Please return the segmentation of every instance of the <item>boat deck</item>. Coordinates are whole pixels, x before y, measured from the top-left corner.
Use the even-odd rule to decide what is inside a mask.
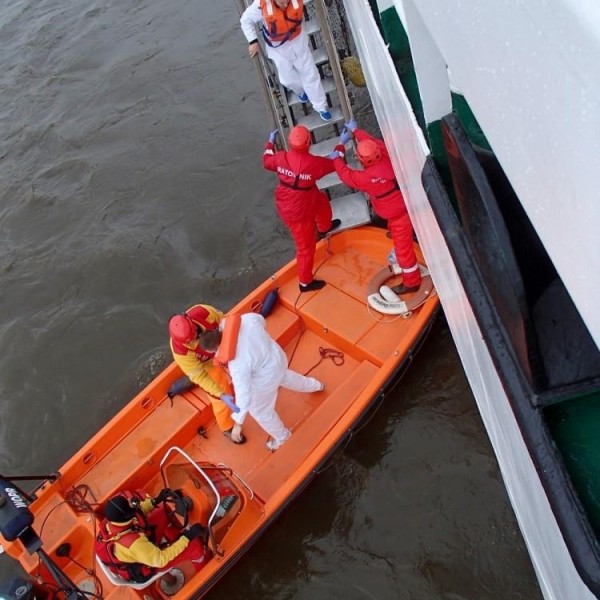
[[[319,243],[315,264],[318,277],[328,281],[323,290],[300,294],[293,262],[286,266],[233,309],[236,313],[251,310],[275,287],[279,287],[279,301],[267,319],[267,329],[286,351],[291,369],[317,378],[325,384],[324,391],[307,395],[281,388],[276,409],[294,435],[274,454],[266,448],[267,435],[249,416],[243,428],[248,442],[236,446],[216,426],[209,398],[197,387],[169,399],[166,393],[171,383],[182,375],[174,363],[135,398],[61,469],[61,476],[55,484],[45,483],[34,504],[37,530],[42,524],[44,544],[50,552],[66,541],[79,550],[78,563],[93,563],[92,543],[96,526],[85,511],[79,512],[71,499],[74,493],[82,495],[96,509],[117,492],[124,489],[143,489],[154,496],[163,486],[160,464],[169,449],[177,446],[197,464],[227,465],[246,494],[234,525],[220,528],[219,545],[227,557],[243,547],[281,508],[307,482],[359,420],[414,347],[438,308],[435,294],[408,318],[381,315],[369,308],[366,300],[369,281],[385,265],[391,242],[380,229],[369,227],[341,233]],[[181,489],[195,501],[191,521],[207,522],[211,508],[197,499],[201,484],[183,455],[177,454],[165,462],[168,488]],[[220,557],[202,570],[208,579],[219,570]],[[22,555],[18,558],[31,571],[35,570],[38,558]],[[116,588],[109,597],[127,597],[126,588]],[[69,571],[75,568],[68,558],[63,566]],[[75,572],[70,573],[76,579],[82,578]]]

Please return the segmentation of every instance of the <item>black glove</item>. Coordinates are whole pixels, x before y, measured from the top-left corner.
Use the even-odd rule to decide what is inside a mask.
[[[205,529],[200,523],[194,524],[187,530],[181,535],[185,536],[190,541],[203,535],[205,531]]]
[[[171,490],[167,489],[163,489],[156,497],[152,499],[152,502],[154,506],[155,506],[171,498],[173,493]]]

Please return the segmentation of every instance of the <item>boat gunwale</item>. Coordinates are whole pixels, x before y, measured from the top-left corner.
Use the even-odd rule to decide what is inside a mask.
[[[411,317],[419,324],[407,330],[396,350],[380,366],[362,358],[376,369],[373,376],[322,436],[293,470],[287,480],[282,481],[276,493],[265,502],[260,501],[262,516],[246,529],[246,534],[234,540],[226,559],[218,561],[218,565],[208,577],[194,592],[194,598],[199,597],[217,582],[245,552],[292,500],[297,497],[334,453],[350,438],[372,408],[394,388],[419,349],[433,326],[440,309],[438,297],[433,296]],[[94,434],[59,470],[60,477],[54,482],[47,482],[41,486],[33,503],[43,508],[42,515],[48,507],[48,503],[53,497],[63,495],[88,473],[126,438],[127,434],[115,439],[114,434],[115,425],[121,431],[134,419],[136,411],[149,416],[169,399],[166,393],[170,383],[180,376],[180,371],[175,362],[171,362],[167,367]],[[263,282],[233,307],[232,311],[249,310],[256,300],[263,297],[276,285],[295,279],[295,261],[291,261]],[[83,464],[86,456],[98,444],[106,451],[88,465]],[[330,243],[329,239],[319,242],[321,253],[326,252]],[[352,246],[352,233],[342,231],[339,236],[346,235],[350,241],[345,245]],[[343,246],[343,239],[334,241],[335,246]],[[381,236],[381,228],[371,227],[375,231]],[[301,310],[297,315],[302,319]]]

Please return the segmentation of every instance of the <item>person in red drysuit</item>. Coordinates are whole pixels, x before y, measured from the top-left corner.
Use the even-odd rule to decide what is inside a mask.
[[[327,195],[317,187],[317,181],[334,170],[333,161],[328,158],[310,154],[309,149],[311,142],[310,132],[303,126],[295,126],[290,132],[288,139],[289,151],[275,151],[275,142],[277,131],[271,132],[263,156],[263,165],[265,169],[275,172],[279,180],[275,193],[275,203],[279,215],[289,229],[296,244],[296,255],[300,292],[320,290],[327,282],[314,278],[313,271],[315,250],[317,239],[315,227],[322,236],[339,227],[342,222],[338,219],[332,220],[332,211]]]
[[[337,156],[333,160],[336,171],[342,182],[348,186],[367,194],[375,212],[382,218],[386,219],[393,243],[397,261],[403,272],[403,280],[401,285],[392,288],[395,293],[399,294],[417,291],[421,282],[421,276],[413,243],[413,227],[384,142],[375,138],[365,131],[357,128],[355,120],[345,124],[345,129],[340,137],[340,142],[335,149]],[[357,142],[356,152],[364,170],[351,169],[343,159],[345,155],[345,145],[353,136]]]
[[[154,499],[140,491],[119,493],[108,500],[104,507],[105,518],[100,522],[98,535],[95,544],[95,552],[102,562],[115,574],[128,581],[145,582],[157,572],[166,570],[185,561],[190,561],[196,571],[202,570],[212,556],[212,551],[208,548],[206,540],[209,531],[198,523],[192,525],[187,529],[183,530],[171,523],[162,504],[166,500],[171,497],[170,490],[164,490]]]

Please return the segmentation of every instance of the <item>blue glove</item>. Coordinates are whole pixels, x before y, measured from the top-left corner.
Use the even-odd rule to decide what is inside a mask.
[[[232,411],[232,412],[236,413],[240,412],[240,408],[235,404],[234,397],[228,394],[223,394],[220,396],[220,400],[226,404]]]
[[[271,143],[275,144],[278,133],[279,133],[277,129],[272,131],[271,131],[269,135],[269,140]]]
[[[352,118],[349,122],[344,124],[346,129],[351,130],[349,131],[354,132],[357,128],[357,124],[355,120],[353,119]]]
[[[340,143],[343,145],[347,144],[351,139],[352,137],[351,131],[345,128],[344,129],[340,136]]]
[[[341,158],[339,153],[338,150],[335,150],[333,151],[327,155],[327,158],[331,159],[331,160],[339,158]]]

